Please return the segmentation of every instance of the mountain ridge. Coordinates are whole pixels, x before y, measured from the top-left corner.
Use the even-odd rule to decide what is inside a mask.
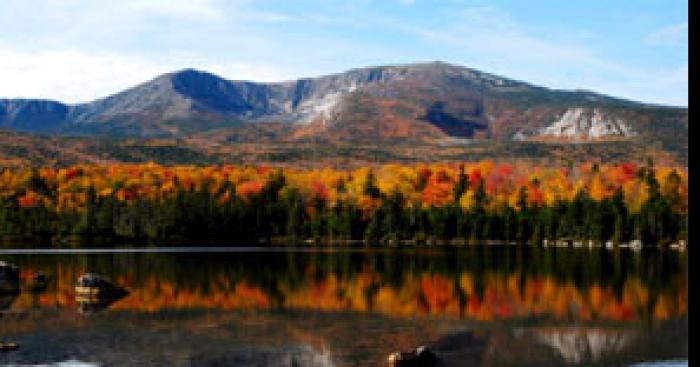
[[[212,130],[268,122],[291,124],[296,131],[285,140],[314,136],[326,139],[380,140],[393,138],[431,140],[448,137],[507,140],[570,139],[570,135],[551,134],[556,129],[578,132],[581,126],[595,126],[596,131],[574,134],[574,139],[630,139],[638,137],[668,141],[679,133],[687,135],[687,108],[638,102],[589,91],[552,89],[441,61],[375,66],[351,69],[344,72],[270,83],[226,79],[212,73],[191,68],[166,73],[122,91],[85,103],[67,104],[52,100],[28,99],[0,99],[0,128],[35,133],[119,136],[145,138],[180,137]],[[576,128],[566,126],[561,117],[576,112]]]
[[[12,97],[0,97],[0,101],[26,101],[49,102],[59,103],[69,107],[73,107],[92,103],[115,96],[123,92],[168,76],[184,73],[193,73],[208,74],[229,82],[235,82],[261,84],[277,84],[282,85],[322,78],[342,75],[348,73],[371,69],[377,69],[411,67],[433,65],[444,65],[466,69],[480,74],[508,80],[552,92],[557,92],[583,94],[587,94],[593,96],[601,96],[619,101],[647,107],[656,108],[688,109],[688,106],[672,105],[660,103],[638,101],[628,98],[612,96],[592,90],[579,88],[570,89],[549,87],[499,75],[437,60],[412,63],[384,64],[382,65],[353,68],[347,70],[343,72],[337,72],[309,77],[300,77],[296,79],[291,79],[269,82],[261,82],[245,79],[231,79],[219,76],[217,74],[201,69],[190,67],[174,70],[160,74],[148,80],[119,91],[102,96],[86,102],[69,103],[52,98]]]

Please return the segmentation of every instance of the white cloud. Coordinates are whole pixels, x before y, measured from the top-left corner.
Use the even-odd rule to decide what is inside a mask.
[[[228,62],[203,58],[193,54],[177,52],[156,58],[108,52],[90,53],[78,50],[64,50],[33,52],[18,51],[4,48],[0,46],[0,97],[15,98],[37,98],[56,99],[67,103],[85,102],[101,96],[105,96],[146,81],[160,74],[188,67],[192,67],[215,73],[225,78],[266,81],[275,81],[291,77],[291,73],[284,73],[280,68],[266,65]]]
[[[457,18],[438,26],[429,27],[410,25],[390,19],[378,19],[374,20],[425,39],[433,43],[445,45],[475,60],[495,60],[499,63],[515,70],[523,66],[530,65],[541,70],[552,71],[552,66],[556,69],[592,68],[618,72],[624,68],[596,55],[586,47],[572,43],[559,43],[530,35],[506,14],[490,6],[463,9]],[[483,65],[468,65],[475,67],[485,67],[484,71],[493,71],[490,63]]]
[[[660,45],[673,46],[687,44],[688,30],[688,21],[661,28],[649,34],[646,38],[646,42],[652,45]]]
[[[59,0],[40,0],[36,1],[4,0],[0,3],[0,22],[2,29],[0,40],[18,49],[32,50],[61,49],[99,50],[106,51],[132,51],[146,42],[154,43],[155,39],[200,29],[209,25],[222,23],[225,18],[224,9],[217,0],[121,0],[117,1]]]
[[[489,25],[491,29],[496,29],[513,28],[514,23],[509,15],[492,6],[476,6],[463,9],[457,14],[462,22],[467,22],[474,26],[482,26]]]
[[[183,16],[187,17],[196,16],[208,18],[215,18],[219,19],[223,17],[222,11],[216,3],[212,0],[123,0],[114,2],[121,6],[129,8],[134,11],[139,12],[144,12],[176,16]]]
[[[673,69],[635,66],[615,61],[598,53],[583,42],[579,43],[570,40],[560,41],[532,35],[528,30],[505,13],[492,6],[481,6],[464,9],[452,20],[436,26],[420,26],[409,24],[390,18],[374,17],[372,21],[424,39],[435,45],[447,46],[452,50],[451,61],[482,70],[540,85],[563,89],[584,89],[644,102],[678,105],[687,105],[687,66]],[[676,34],[683,27],[673,27]],[[674,33],[668,30],[664,34]]]
[[[603,49],[590,39],[574,35],[551,34],[515,20],[509,13],[491,5],[451,9],[442,16],[409,21],[397,14],[378,15],[370,10],[371,0],[354,0],[339,6],[333,2],[322,2],[308,12],[272,10],[251,0],[0,0],[0,96],[55,98],[71,102],[90,100],[142,82],[161,73],[187,67],[204,69],[228,78],[272,81],[341,71],[345,68],[381,64],[439,59],[555,88],[584,88],[629,98],[662,103],[687,104],[687,69],[641,65],[633,59],[619,59],[600,53]],[[687,21],[652,32],[645,41],[651,44],[677,45],[687,39]],[[416,0],[397,0],[393,3],[411,5]],[[394,42],[385,41],[389,36],[396,37]]]
[[[587,83],[595,87],[589,89],[611,95],[654,104],[663,104],[675,106],[688,106],[688,63],[675,68],[631,69],[625,77],[617,78],[606,78],[600,77],[591,80]]]

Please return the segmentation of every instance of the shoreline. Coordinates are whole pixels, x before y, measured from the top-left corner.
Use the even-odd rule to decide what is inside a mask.
[[[435,241],[421,242],[413,240],[381,241],[376,241],[377,245],[373,245],[365,241],[358,240],[352,241],[320,241],[308,240],[285,245],[283,241],[273,241],[256,245],[214,244],[166,246],[168,247],[146,244],[134,244],[127,246],[111,245],[107,246],[87,247],[4,247],[0,246],[0,254],[46,254],[121,253],[176,253],[199,252],[327,252],[348,251],[369,251],[454,249],[456,250],[476,246],[520,246],[530,248],[546,248],[550,247],[565,248],[603,248],[607,250],[626,249],[637,251],[644,249],[666,249],[684,252],[688,246],[684,240],[670,244],[644,245],[635,241],[617,244],[588,241],[549,241],[545,240],[540,244],[526,244],[510,241],[476,241],[472,242],[454,241]]]

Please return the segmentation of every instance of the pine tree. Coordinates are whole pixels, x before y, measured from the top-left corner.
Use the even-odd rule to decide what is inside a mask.
[[[464,170],[464,165],[460,164],[459,168],[459,172],[457,181],[453,187],[453,202],[458,203],[463,194],[468,190],[469,183],[468,178]]]
[[[380,198],[381,194],[380,190],[376,185],[376,179],[372,170],[371,169],[368,173],[363,186],[363,194],[373,198]]]

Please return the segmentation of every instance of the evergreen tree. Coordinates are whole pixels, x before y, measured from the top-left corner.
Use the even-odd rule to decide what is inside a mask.
[[[458,203],[463,194],[468,190],[469,183],[468,178],[464,170],[464,165],[460,164],[459,168],[459,172],[457,180],[453,187],[453,202]]]

